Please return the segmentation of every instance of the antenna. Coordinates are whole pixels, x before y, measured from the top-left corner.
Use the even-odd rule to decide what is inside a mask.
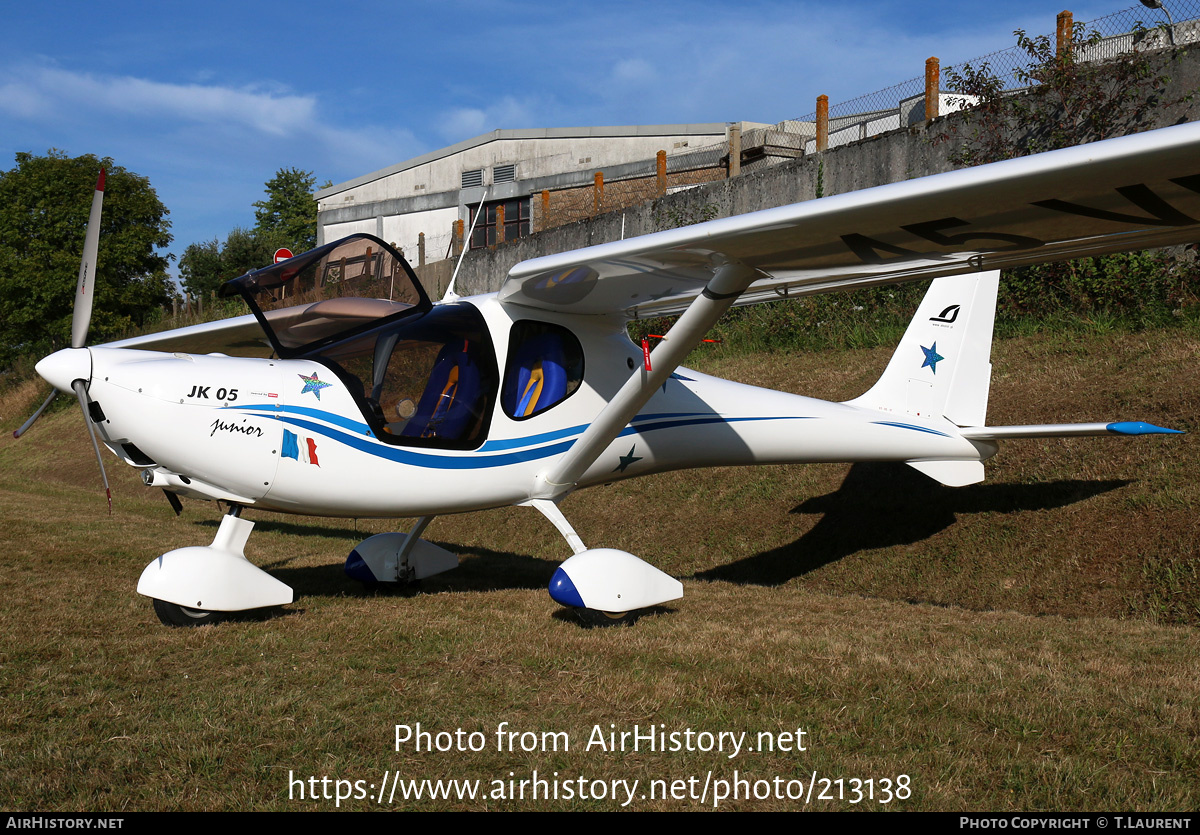
[[[459,297],[455,290],[455,282],[467,250],[468,250],[475,226],[479,219],[482,213],[483,206],[491,186],[485,188],[465,241],[464,245],[450,282],[447,288],[446,292],[441,300],[442,303],[456,301]]]

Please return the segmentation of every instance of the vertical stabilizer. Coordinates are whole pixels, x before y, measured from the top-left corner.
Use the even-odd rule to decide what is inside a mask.
[[[850,402],[854,405],[913,417],[946,418],[959,426],[983,426],[985,422],[991,371],[990,354],[999,277],[998,270],[935,279],[932,283],[882,376],[867,393]]]

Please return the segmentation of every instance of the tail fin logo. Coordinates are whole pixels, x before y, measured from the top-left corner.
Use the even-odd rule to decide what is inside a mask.
[[[961,305],[957,304],[946,307],[938,316],[930,317],[929,321],[949,324],[955,322],[959,313]]]

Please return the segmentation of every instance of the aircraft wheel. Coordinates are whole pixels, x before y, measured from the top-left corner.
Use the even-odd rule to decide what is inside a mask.
[[[217,623],[221,621],[226,613],[190,608],[158,599],[153,599],[153,607],[156,614],[164,625],[177,627],[198,626]]]
[[[604,628],[618,626],[629,626],[637,621],[639,613],[635,611],[621,612],[608,612],[586,608],[581,608],[576,610],[581,621],[590,628]]]
[[[421,593],[421,581],[416,580],[396,582],[366,581],[361,582],[365,594],[389,595],[405,597],[415,596]]]

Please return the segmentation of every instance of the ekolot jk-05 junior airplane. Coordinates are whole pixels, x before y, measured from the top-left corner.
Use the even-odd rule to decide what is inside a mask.
[[[627,552],[585,546],[557,505],[576,489],[679,468],[810,462],[903,461],[946,486],[977,483],[1002,439],[1169,431],[1137,422],[987,427],[991,337],[999,268],[1095,254],[1196,241],[1200,231],[1200,125],[1191,124],[796,204],[524,261],[512,268],[499,293],[431,302],[400,254],[378,239],[359,234],[230,281],[222,292],[243,296],[252,315],[85,348],[101,187],[97,190],[76,303],[73,345],[42,360],[37,371],[57,389],[75,391],[90,432],[177,505],[179,495],[229,504],[212,545],[171,550],[149,562],[137,586],[167,624],[199,624],[228,612],[289,604],[293,590],[247,561],[242,551],[253,526],[243,509],[348,517],[417,517],[411,531],[367,538],[348,557],[347,573],[369,582],[404,582],[453,568],[457,557],[420,537],[434,516],[520,504],[540,512],[557,528],[573,552],[550,580],[551,597],[601,620],[682,597],[681,583]],[[856,400],[832,403],[717,379],[679,366],[729,306],[918,279],[934,280],[878,384]],[[651,353],[629,341],[628,319],[682,313]]]

